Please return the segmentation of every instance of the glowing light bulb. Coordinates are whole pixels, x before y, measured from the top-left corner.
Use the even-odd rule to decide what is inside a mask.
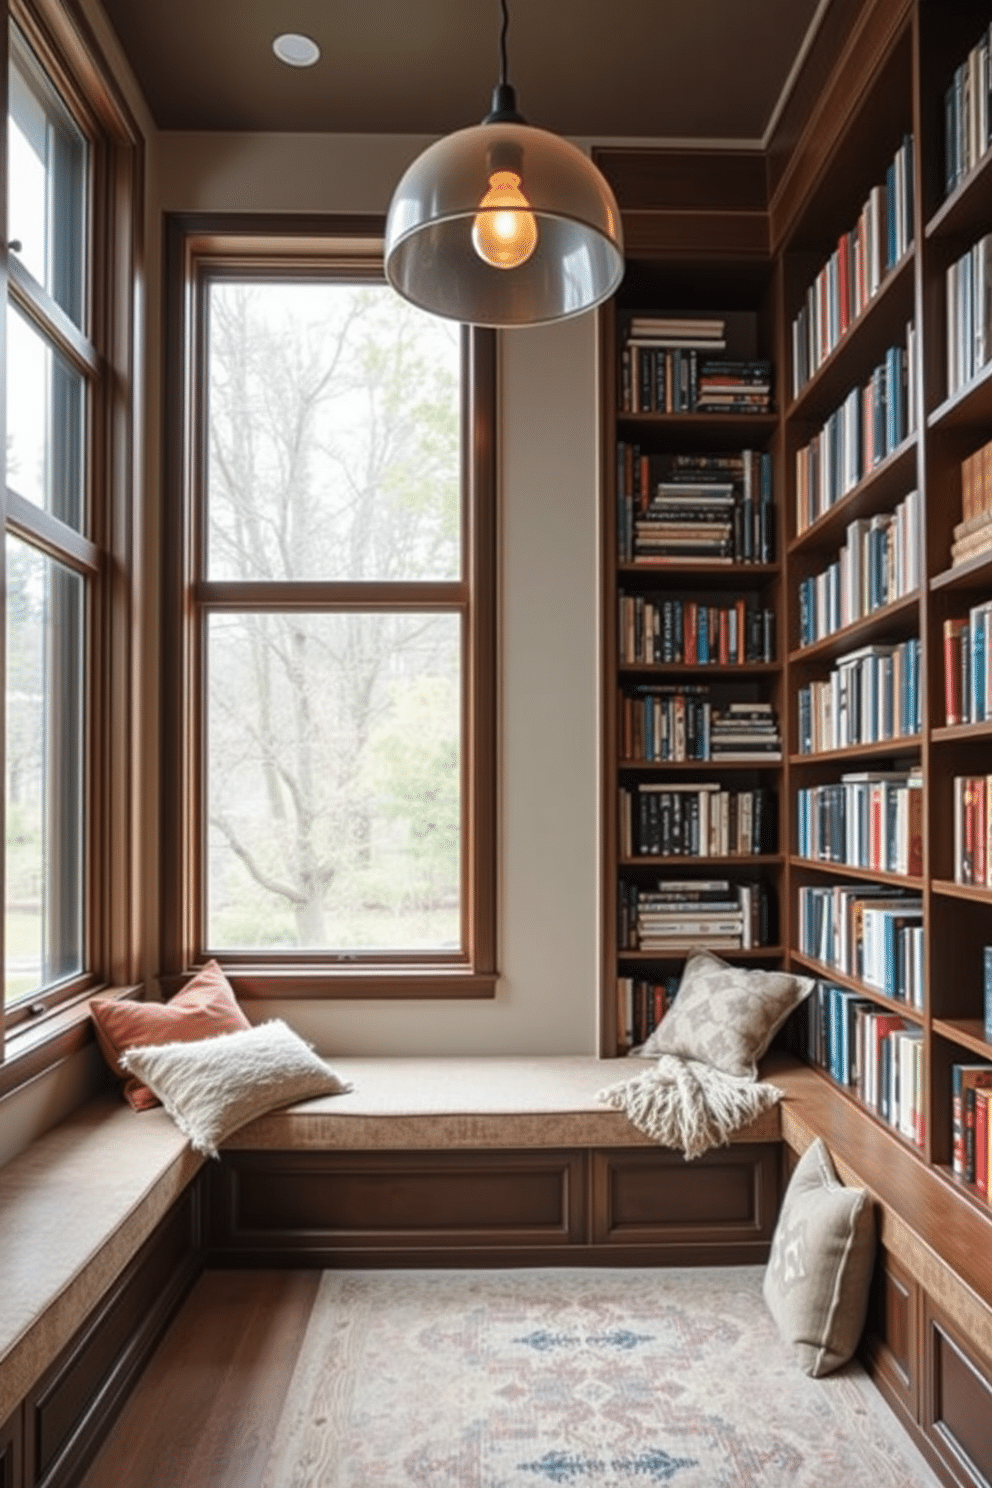
[[[511,170],[495,170],[490,177],[489,189],[482,200],[472,228],[472,238],[474,249],[485,262],[496,268],[509,269],[519,267],[534,253],[538,239],[537,222],[521,189],[521,177]]]

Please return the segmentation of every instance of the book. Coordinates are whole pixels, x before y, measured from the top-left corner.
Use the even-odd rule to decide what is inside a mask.
[[[952,827],[954,878],[959,883],[989,886],[992,875],[992,860],[989,853],[990,825],[988,815],[992,798],[992,776],[956,776],[952,784]]]
[[[963,618],[947,618],[943,623],[942,632],[943,643],[945,722],[948,726],[964,722],[964,702],[962,690],[962,654],[969,622]]]
[[[952,1108],[952,1170],[956,1176],[968,1182],[974,1182],[974,1119],[975,1107],[974,1092],[975,1088],[992,1089],[992,1064],[970,1063],[954,1063],[951,1070]]]
[[[984,1039],[992,1045],[992,945],[986,945],[983,949],[984,995]]]
[[[989,1193],[989,1166],[990,1160],[989,1137],[989,1103],[992,1098],[992,1090],[976,1089],[974,1093],[975,1099],[974,1124],[974,1181],[978,1192],[987,1202]]]

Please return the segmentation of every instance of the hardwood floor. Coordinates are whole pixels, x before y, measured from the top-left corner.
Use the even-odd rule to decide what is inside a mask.
[[[321,1277],[320,1270],[269,1272],[208,1271],[200,1278],[141,1378],[101,1450],[81,1482],[80,1488],[259,1488],[264,1474],[273,1437]]]

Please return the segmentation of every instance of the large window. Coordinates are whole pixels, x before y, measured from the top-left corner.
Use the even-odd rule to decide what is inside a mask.
[[[129,502],[131,318],[135,206],[132,189],[136,137],[122,110],[96,80],[93,63],[59,6],[16,1],[7,30],[6,160],[3,399],[5,433],[3,715],[5,884],[3,1018],[8,1056],[19,1033],[28,1034],[35,1069],[50,1015],[104,983],[131,978],[136,970],[136,927],[128,919],[132,892],[126,831],[131,785],[129,758],[130,594]],[[83,1027],[85,1006],[74,1023],[64,1017],[51,1027],[64,1039],[67,1027]]]
[[[182,498],[168,518],[169,600],[178,697],[188,700],[181,731],[168,732],[164,832],[174,840],[175,896],[187,912],[166,917],[173,972],[210,954],[222,958],[243,990],[485,995],[494,985],[493,695],[492,342],[405,305],[382,281],[375,242],[341,249],[337,236],[310,236],[305,245],[204,233],[175,224],[173,267],[182,315],[175,368],[186,368],[186,388],[173,406],[186,409]]]

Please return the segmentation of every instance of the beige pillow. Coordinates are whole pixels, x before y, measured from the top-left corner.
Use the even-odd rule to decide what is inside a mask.
[[[728,964],[710,952],[700,952],[688,959],[676,997],[661,1023],[637,1052],[645,1057],[668,1053],[706,1063],[731,1075],[756,1079],[758,1061],[789,1014],[813,989],[814,979],[783,972],[741,968]]]
[[[802,1156],[792,1176],[779,1214],[763,1284],[764,1298],[784,1341],[791,1345],[804,1372],[813,1376],[823,1376],[847,1362],[855,1351],[864,1326],[875,1253],[875,1223],[871,1201],[865,1189],[843,1186],[837,1179],[825,1144],[817,1138]]]
[[[299,1100],[350,1090],[310,1046],[279,1019],[244,1030],[192,1042],[142,1046],[129,1049],[120,1057],[121,1066],[149,1086],[196,1150],[216,1158],[218,1145],[230,1134],[257,1116]]]

